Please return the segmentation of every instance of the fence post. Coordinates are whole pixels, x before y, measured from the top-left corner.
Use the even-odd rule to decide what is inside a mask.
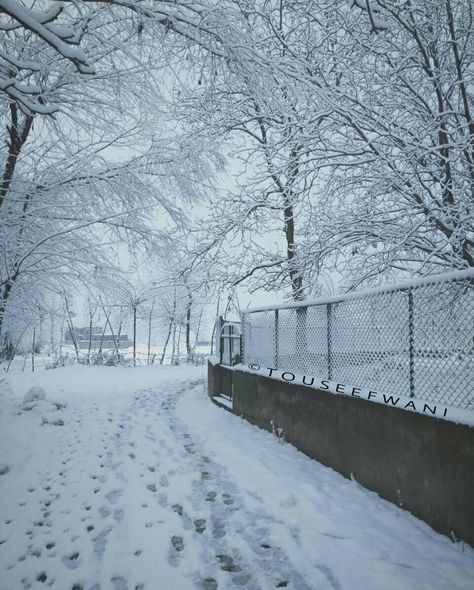
[[[331,337],[332,315],[332,307],[329,302],[327,305],[327,336],[326,334],[327,342],[327,363],[328,379],[331,380],[332,378],[332,346]]]
[[[413,320],[414,316],[413,301],[413,292],[410,287],[408,290],[408,324],[409,346],[409,376],[410,398],[412,398],[415,396],[414,387],[415,389],[414,378],[414,373],[415,369],[414,362],[414,325]]]
[[[297,359],[295,362],[295,369],[298,369],[303,375],[309,369],[311,368],[311,363],[308,362],[308,349],[307,342],[308,336],[307,315],[308,307],[298,307],[294,309],[296,316],[296,334],[295,351]]]
[[[223,338],[222,331],[223,321],[223,317],[219,315],[218,320],[218,325],[217,323],[218,331],[219,352],[219,357],[220,359],[219,364],[222,365],[223,357]]]
[[[279,368],[278,367],[278,365],[279,341],[278,343],[279,335],[279,314],[278,310],[279,309],[275,310],[274,342],[274,353],[275,369]]]

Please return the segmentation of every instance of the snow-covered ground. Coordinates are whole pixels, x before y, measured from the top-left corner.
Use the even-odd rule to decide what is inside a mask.
[[[211,404],[205,392],[205,367],[140,367],[136,368],[75,366],[56,370],[0,375],[0,590],[53,587],[58,590],[169,590],[232,588],[346,590],[473,590],[474,549],[437,534],[420,520],[298,452],[294,447]],[[23,396],[33,384],[44,388],[48,399],[22,408]]]

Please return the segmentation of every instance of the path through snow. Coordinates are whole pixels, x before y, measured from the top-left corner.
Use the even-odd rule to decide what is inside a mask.
[[[263,589],[280,588],[334,590],[432,589],[471,589],[474,569],[474,551],[434,533],[427,525],[305,456],[270,435],[213,406],[206,397],[203,368],[131,369],[74,367],[62,370],[15,376],[2,384],[0,435],[0,590],[52,587],[61,590],[172,590],[232,588]],[[45,387],[56,406],[41,404],[27,412],[21,410],[22,395],[33,381]],[[55,410],[62,419],[54,420]]]

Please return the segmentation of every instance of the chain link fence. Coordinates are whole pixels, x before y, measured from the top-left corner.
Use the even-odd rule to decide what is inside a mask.
[[[387,393],[434,402],[474,411],[474,271],[468,270],[434,277],[400,285],[311,302],[245,312],[242,317],[243,361],[302,375],[308,375]]]

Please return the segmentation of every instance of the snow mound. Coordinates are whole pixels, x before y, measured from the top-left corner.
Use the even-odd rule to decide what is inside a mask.
[[[23,405],[28,404],[42,400],[46,400],[46,395],[45,391],[42,387],[38,386],[32,386],[25,395],[23,399]]]
[[[65,406],[65,404],[44,399],[36,399],[38,400],[23,402],[22,412],[29,412],[39,417],[41,425],[49,424],[52,425],[63,426],[64,422],[63,415],[61,411]]]

